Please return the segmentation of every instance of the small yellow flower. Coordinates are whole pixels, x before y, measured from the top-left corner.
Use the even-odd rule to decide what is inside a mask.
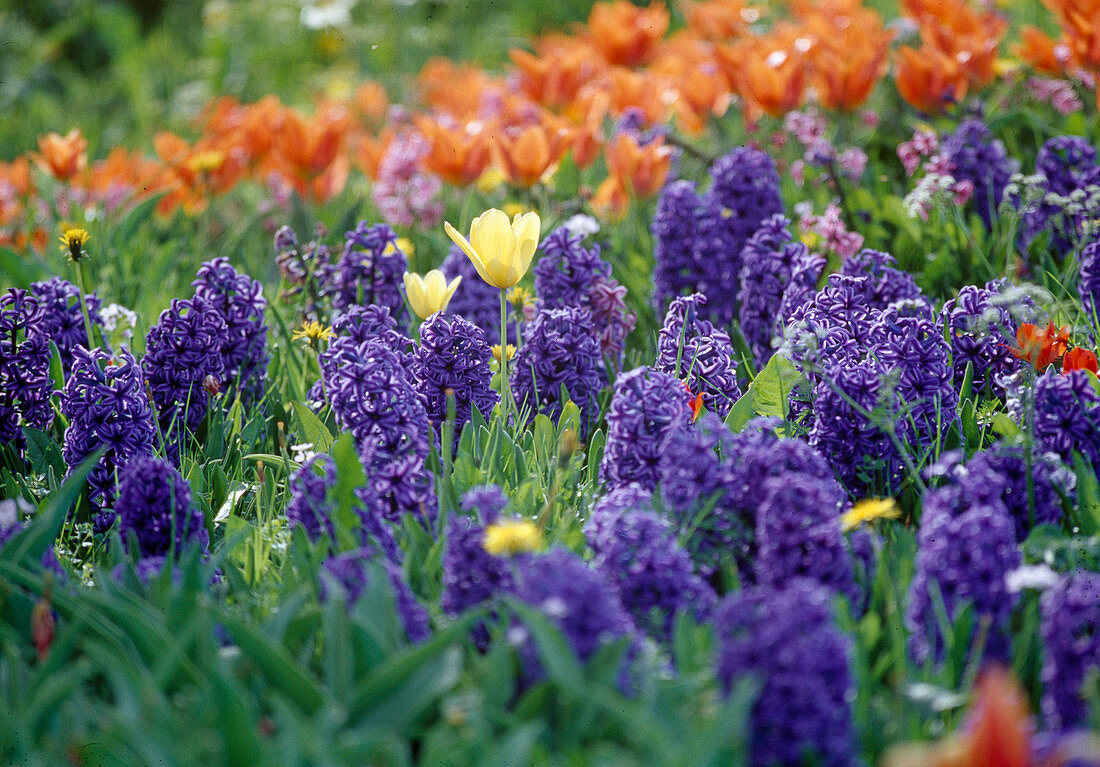
[[[221,168],[225,161],[225,156],[223,152],[216,150],[200,151],[193,155],[187,162],[188,167],[195,173],[206,174],[211,173]]]
[[[507,293],[507,300],[517,312],[522,312],[525,307],[534,304],[534,297],[532,293],[524,288],[518,286],[510,289]]]
[[[502,209],[504,213],[510,217],[514,217],[522,215],[528,212],[527,208],[522,204],[514,202],[504,204]]]
[[[494,360],[499,364],[501,359],[501,344],[497,344],[492,347],[492,352]],[[507,360],[511,360],[514,356],[516,351],[516,347],[509,343],[506,347]]]
[[[815,232],[810,231],[802,234],[800,238],[800,241],[809,248],[815,248],[821,237]]]
[[[489,166],[475,182],[477,189],[481,192],[485,194],[491,193],[499,187],[505,182],[506,178],[503,172],[498,168],[494,166]]]
[[[414,312],[423,319],[445,309],[458,286],[461,281],[461,277],[456,277],[448,283],[444,274],[439,270],[433,269],[424,276],[409,272],[404,273],[404,282],[409,302]]]
[[[292,340],[305,339],[310,347],[318,348],[321,341],[327,341],[334,336],[332,329],[324,326],[320,323],[314,320],[310,320],[303,323],[301,327],[292,334]]]
[[[60,249],[63,253],[67,253],[69,258],[73,261],[80,261],[86,254],[84,247],[90,239],[90,235],[84,228],[67,228],[59,239],[62,244]]]
[[[528,270],[540,238],[541,222],[537,213],[531,212],[514,218],[511,222],[503,211],[492,208],[473,220],[469,240],[445,221],[445,230],[450,237],[468,256],[483,280],[495,287],[505,289],[516,285]]]
[[[537,526],[532,521],[516,519],[503,519],[487,526],[484,534],[483,547],[487,552],[496,556],[513,555],[538,549],[542,544],[541,534]]]
[[[396,241],[396,247],[407,256],[413,256],[416,250],[415,245],[412,240],[406,237],[399,237]]]
[[[866,523],[879,519],[896,519],[900,517],[900,510],[895,500],[890,498],[884,499],[868,499],[858,502],[842,515],[841,521],[842,531],[848,532]]]

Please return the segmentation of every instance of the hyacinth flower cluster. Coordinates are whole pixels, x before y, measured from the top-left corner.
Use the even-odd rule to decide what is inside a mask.
[[[662,498],[700,572],[710,577],[724,564],[735,564],[745,582],[754,579],[757,550],[756,534],[763,499],[760,492],[761,483],[772,477],[787,478],[804,477],[815,486],[814,495],[822,505],[820,515],[838,517],[844,494],[826,460],[805,442],[793,439],[779,439],[774,430],[775,423],[768,419],[756,419],[735,435],[717,416],[709,415],[694,426],[684,426],[673,433],[664,448],[660,466],[660,484]]]
[[[1002,142],[993,138],[991,131],[980,119],[968,119],[959,123],[954,132],[944,137],[940,147],[940,153],[951,176],[959,182],[969,182],[972,188],[971,199],[977,212],[987,229],[992,230],[995,217],[1011,178],[1019,170],[1019,163],[1009,157]]]
[[[597,503],[585,530],[587,541],[594,555],[592,562],[616,588],[622,604],[632,617],[636,626],[655,638],[666,641],[670,638],[676,617],[682,613],[690,614],[700,623],[707,619],[715,601],[713,590],[696,572],[690,556],[677,542],[675,529],[669,521],[648,508],[648,498],[634,508],[623,508],[617,503]]]
[[[766,153],[747,147],[738,147],[716,161],[710,168],[711,187],[701,196],[689,182],[675,182],[663,189],[652,225],[654,241],[654,300],[659,309],[681,294],[700,292],[708,297],[706,317],[724,327],[738,317],[738,290],[742,264],[741,253],[744,246],[765,220],[784,211],[779,188],[779,176],[774,161]]]
[[[1017,598],[1007,587],[1006,576],[1020,565],[1022,560],[1013,519],[1001,498],[1002,488],[997,485],[990,487],[969,482],[932,489],[924,494],[915,573],[909,589],[906,619],[910,631],[909,650],[917,663],[942,662],[948,642],[941,629],[941,605],[953,632],[962,610],[970,608],[973,618],[969,633],[954,636],[954,641],[964,643],[965,657],[972,657],[980,645],[982,657],[1007,662],[1010,652],[1009,620]]]
[[[803,243],[794,240],[789,230],[790,220],[778,214],[765,220],[743,248],[738,299],[740,305],[739,318],[741,330],[751,350],[758,369],[766,364],[774,352],[773,341],[782,337],[782,330],[793,311],[812,297],[826,260],[811,253]]]
[[[940,319],[950,343],[955,386],[962,386],[968,366],[971,372],[971,391],[975,397],[1003,393],[1003,387],[997,381],[1019,369],[1019,361],[1011,354],[1009,344],[1016,335],[1016,324],[1001,293],[1001,284],[992,282],[983,287],[971,285],[963,287],[955,298],[944,303]]]
[[[73,349],[78,345],[91,349],[80,305],[80,291],[77,286],[56,275],[48,280],[32,283],[30,290],[37,300],[42,313],[37,325],[58,348],[64,370],[71,369]],[[99,313],[101,302],[94,293],[86,297],[85,303],[90,323],[102,327],[103,321]]]
[[[583,245],[583,236],[572,233],[567,227],[560,227],[545,238],[540,245],[541,257],[533,268],[535,287],[541,308],[581,307],[589,310],[598,333],[603,354],[616,362],[620,359],[627,336],[634,327],[636,317],[627,310],[625,303],[626,289],[611,276],[611,265],[601,259],[598,244],[586,249]]]
[[[1023,242],[1028,243],[1045,231],[1050,233],[1050,250],[1061,258],[1074,249],[1082,235],[1084,223],[1095,214],[1095,210],[1089,211],[1087,203],[1089,195],[1095,195],[1096,187],[1100,187],[1100,165],[1096,148],[1085,138],[1077,136],[1059,136],[1047,140],[1041,148],[1035,160],[1035,172],[1041,177],[1040,188],[1043,193],[1041,201],[1026,208],[1023,212]]]
[[[489,553],[485,547],[486,527],[496,521],[509,501],[497,486],[486,486],[472,489],[462,497],[462,507],[467,513],[463,515],[452,515],[448,522],[445,545],[442,556],[442,591],[440,606],[446,616],[454,617],[471,608],[489,601],[501,594],[511,592],[514,580],[512,563],[506,558]],[[482,623],[473,630],[472,637],[476,646],[484,652],[489,642],[488,628]]]
[[[1088,325],[1100,332],[1100,233],[1095,233],[1090,241],[1083,249],[1080,256],[1079,265],[1078,290],[1085,316],[1085,320]]]
[[[267,326],[265,322],[266,299],[260,282],[238,272],[225,257],[218,257],[202,264],[192,285],[197,296],[206,300],[220,313],[226,325],[226,331],[221,350],[225,381],[239,392],[243,403],[250,406],[260,401],[264,394],[268,360],[267,347]]]
[[[573,552],[558,546],[540,554],[525,555],[518,563],[514,592],[515,597],[540,611],[557,626],[582,663],[587,661],[602,647],[609,643],[635,637],[636,630],[629,614],[624,608],[615,587],[600,570],[591,567]],[[527,641],[520,651],[527,679],[532,682],[543,675],[532,639]]]
[[[945,480],[959,487],[964,495],[986,495],[999,498],[1013,520],[1017,542],[1023,542],[1036,525],[1058,525],[1063,516],[1063,495],[1070,506],[1074,502],[1076,478],[1072,470],[1056,455],[1000,441],[988,449],[980,452],[964,463],[960,450],[947,453],[926,472],[932,478]]]
[[[20,427],[26,425],[45,430],[53,420],[53,410],[50,402],[53,389],[49,368],[51,355],[48,335],[41,329],[42,311],[37,299],[25,291],[11,288],[0,299],[0,417],[0,442],[22,447],[22,437]]]
[[[785,352],[807,378],[812,393],[810,399],[792,402],[792,409],[808,426],[810,444],[825,455],[849,489],[860,494],[878,486],[890,491],[900,480],[902,472],[901,446],[918,451],[928,450],[957,418],[958,394],[954,385],[950,349],[928,303],[909,274],[895,269],[890,255],[866,249],[847,263],[812,300],[795,311],[786,333]]]
[[[1038,447],[1042,450],[1054,453],[1071,465],[1076,452],[1081,453],[1096,467],[1100,467],[1100,398],[1087,371],[1077,369],[1062,374],[1051,370],[1036,378],[1034,390],[1034,431]]]
[[[323,316],[325,303],[331,296],[335,285],[337,268],[330,248],[323,242],[328,230],[319,223],[315,230],[314,239],[302,246],[295,232],[286,225],[277,230],[274,236],[275,259],[283,284],[280,296],[287,301],[293,300],[299,302],[306,317],[315,318]]]
[[[454,294],[445,311],[449,314],[461,316],[472,324],[482,329],[489,344],[494,345],[500,343],[499,290],[483,280],[470,259],[457,245],[452,245],[440,268],[449,281],[457,277],[462,277],[460,289]],[[508,343],[515,343],[517,326],[513,308],[510,304],[505,307],[508,317]]]
[[[690,398],[682,383],[669,374],[644,366],[618,376],[607,415],[607,440],[600,468],[600,481],[610,490],[634,483],[647,490],[653,490],[657,485],[668,440],[675,431],[689,424],[692,417]]]
[[[1058,583],[1044,593],[1041,600],[1041,633],[1044,649],[1042,674],[1043,688],[1042,710],[1048,726],[1061,731],[1088,725],[1089,707],[1087,688],[1091,677],[1095,685],[1096,674],[1100,674],[1100,573],[1079,571],[1062,577]]]
[[[455,435],[459,434],[470,418],[473,408],[487,417],[499,399],[499,395],[492,389],[490,363],[492,352],[483,331],[460,316],[452,316],[436,313],[420,326],[420,343],[413,353],[410,372],[415,388],[423,403],[429,421],[439,430],[448,417],[448,399],[453,397],[455,412]]]
[[[424,170],[421,159],[432,150],[429,141],[417,131],[403,131],[392,140],[381,158],[372,189],[372,197],[382,217],[393,226],[416,226],[431,228],[437,225],[442,217],[443,206],[438,197],[443,185],[439,177]]]
[[[713,621],[718,644],[716,654],[717,674],[727,693],[738,680],[752,676],[763,684],[751,708],[748,737],[749,765],[763,767],[811,763],[829,767],[852,767],[858,763],[855,730],[851,707],[856,692],[850,666],[851,642],[835,625],[832,615],[832,592],[814,582],[797,578],[781,588],[755,585],[725,599],[717,608]]]
[[[431,635],[429,613],[418,601],[408,585],[400,568],[388,559],[376,563],[370,548],[345,552],[326,558],[320,574],[320,598],[323,603],[330,597],[330,589],[345,603],[349,611],[353,610],[370,586],[372,576],[381,575],[386,579],[388,589],[394,600],[394,607],[408,641],[415,644],[424,641]]]
[[[741,394],[737,379],[737,364],[732,343],[728,334],[704,318],[707,299],[701,293],[675,299],[670,305],[659,334],[655,369],[684,381],[693,394],[702,394],[704,406],[723,417],[726,415]]]
[[[302,527],[311,541],[316,541],[326,534],[332,541],[336,539],[335,518],[335,504],[332,494],[337,482],[336,469],[333,461],[328,455],[319,455],[312,458],[290,477],[288,488],[290,496],[284,511],[289,525]],[[356,490],[360,504],[354,508],[360,525],[358,530],[362,547],[375,549],[397,564],[401,561],[402,555],[392,528],[380,513],[382,506],[372,484]]]
[[[209,540],[202,511],[193,504],[189,485],[175,467],[158,457],[150,455],[138,455],[128,461],[120,473],[117,498],[114,507],[120,535],[124,543],[129,542],[131,534],[137,542],[141,557],[178,556],[189,546],[197,546],[204,550],[208,547]]]
[[[103,349],[87,350],[79,346],[74,349],[72,369],[61,394],[61,410],[69,424],[65,431],[62,456],[70,469],[79,465],[103,444],[108,448],[88,476],[88,495],[93,511],[97,512],[97,529],[104,529],[112,523],[118,471],[132,458],[153,453],[156,430],[142,369],[128,350],[123,349],[113,358]]]
[[[855,582],[852,559],[842,532],[835,485],[803,474],[769,477],[761,487],[761,499],[757,512],[755,536],[756,549],[755,568],[755,583],[780,588],[796,578],[808,578],[847,597],[854,607],[862,603],[862,592]]]
[[[180,446],[188,435],[196,431],[205,418],[212,397],[220,391],[226,380],[222,350],[228,337],[227,323],[213,303],[196,294],[192,299],[173,299],[169,308],[164,310],[147,335],[146,351],[141,364],[145,379],[152,392],[161,437],[173,463],[178,463]]]
[[[404,513],[411,513],[426,524],[435,517],[434,477],[425,464],[431,445],[432,429],[423,403],[406,373],[412,360],[409,339],[396,330],[396,326],[386,307],[352,307],[338,322],[341,334],[331,342],[320,358],[322,391],[330,404],[339,426],[353,434],[365,469],[385,519],[396,523]]]
[[[386,224],[371,225],[362,220],[355,229],[346,233],[345,246],[334,275],[332,305],[339,312],[355,305],[384,307],[397,321],[405,317],[405,305],[402,290],[403,276],[407,268],[407,257],[397,244],[397,234]]]
[[[607,383],[607,375],[599,340],[590,312],[582,308],[568,306],[558,309],[540,309],[535,318],[524,330],[524,343],[514,357],[511,387],[517,407],[528,406],[556,421],[564,404],[562,392],[563,387],[570,400],[579,407],[582,424],[586,427],[594,423],[597,413],[597,396]]]

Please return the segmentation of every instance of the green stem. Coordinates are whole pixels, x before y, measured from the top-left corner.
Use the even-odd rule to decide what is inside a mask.
[[[500,362],[501,412],[505,425],[508,423],[508,416],[510,411],[511,395],[508,371],[506,307],[506,290],[502,288],[500,292],[500,315],[501,321],[500,344]]]
[[[82,264],[78,259],[74,264],[77,277],[80,294],[80,305],[88,341],[88,349],[91,350],[95,345],[92,325],[87,307],[87,302],[84,273]]]

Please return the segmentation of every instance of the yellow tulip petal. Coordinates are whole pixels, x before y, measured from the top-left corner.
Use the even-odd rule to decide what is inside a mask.
[[[502,288],[510,287],[509,276],[514,244],[514,237],[511,225],[506,214],[496,209],[490,209],[474,220],[471,229],[471,246],[481,257],[488,277],[487,281],[495,287]]]
[[[491,284],[488,275],[485,263],[466,237],[456,230],[449,222],[445,222],[444,227],[446,232],[451,239],[468,257],[478,273],[484,281]]]

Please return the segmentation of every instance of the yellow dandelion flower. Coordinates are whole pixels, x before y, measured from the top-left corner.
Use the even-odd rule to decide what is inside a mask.
[[[494,360],[499,364],[501,357],[501,344],[497,344],[492,347],[492,352]],[[512,344],[508,344],[506,348],[507,360],[511,360],[514,356],[517,348]]]
[[[522,312],[525,307],[533,305],[535,300],[533,294],[529,291],[522,287],[517,286],[508,290],[507,295],[507,299],[516,311]]]
[[[90,239],[90,234],[84,228],[66,228],[60,238],[61,245],[60,249],[63,253],[67,253],[70,260],[79,262],[86,255],[85,246]]]
[[[498,168],[494,166],[489,166],[475,182],[477,189],[484,194],[490,193],[497,189],[505,182],[506,178],[503,172]]]
[[[842,531],[846,532],[878,519],[899,519],[901,511],[895,500],[891,498],[883,499],[866,499],[857,503],[841,516]]]
[[[541,534],[537,526],[531,521],[516,519],[503,519],[487,526],[484,534],[483,547],[487,552],[496,556],[511,556],[519,553],[537,550],[541,545],[542,541]]]
[[[292,340],[305,339],[310,347],[318,348],[322,341],[327,341],[333,337],[334,333],[331,327],[327,327],[314,320],[304,321],[301,327],[293,332],[292,336]]]

